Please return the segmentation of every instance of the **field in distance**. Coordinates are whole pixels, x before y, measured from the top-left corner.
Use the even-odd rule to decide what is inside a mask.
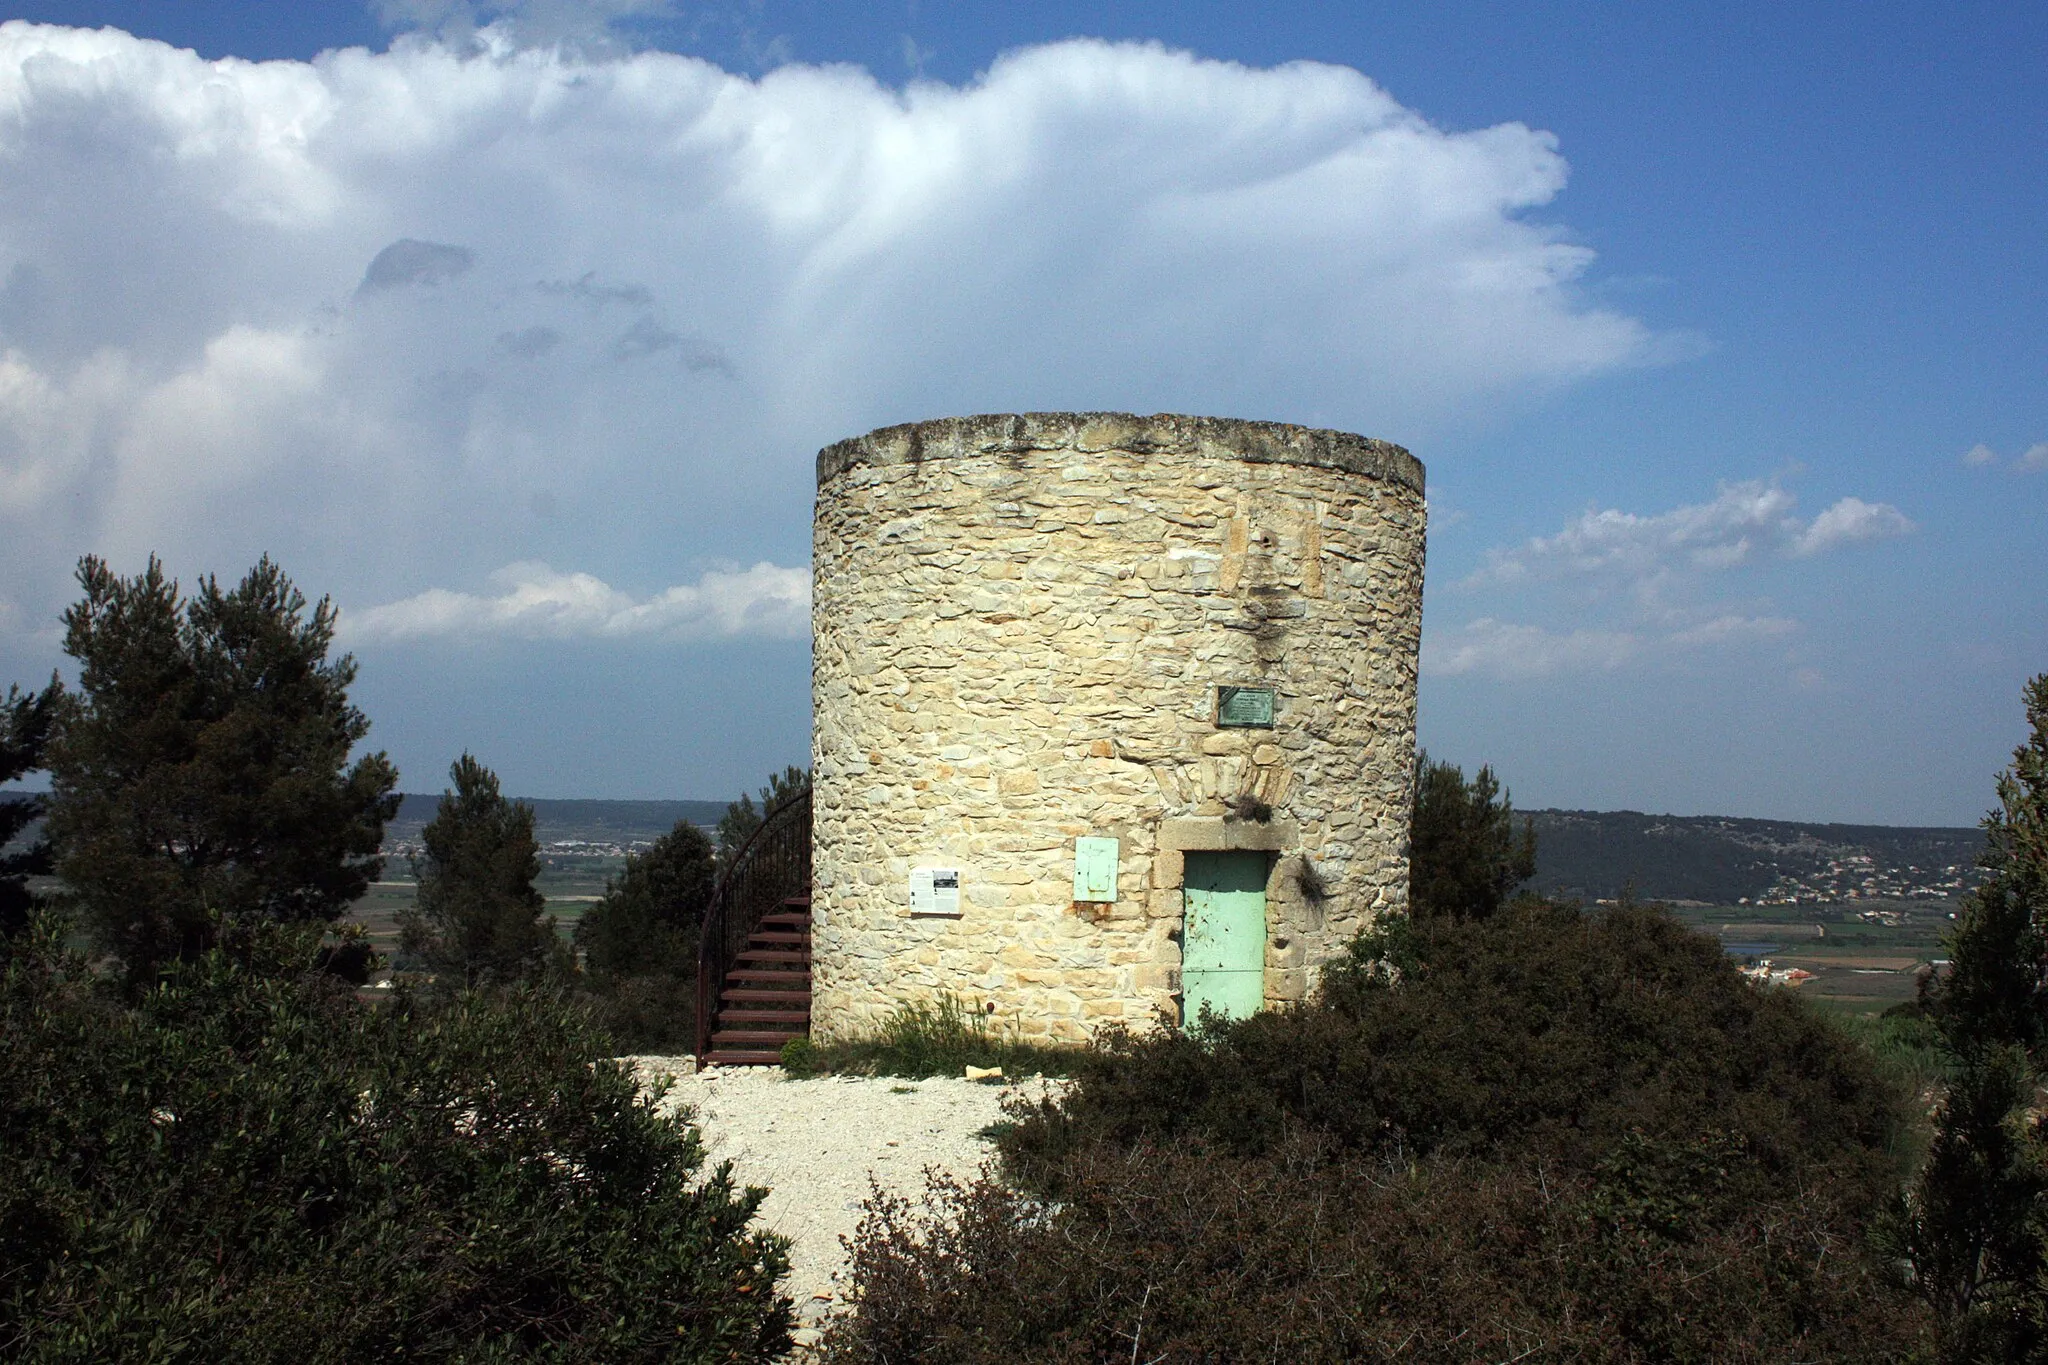
[[[724,801],[620,801],[517,798],[534,807],[536,838],[540,845],[541,871],[536,883],[561,934],[570,935],[585,909],[602,895],[607,879],[618,876],[628,853],[643,849],[683,820],[712,831],[727,807]],[[397,946],[397,916],[414,903],[416,891],[409,860],[421,852],[421,830],[434,815],[439,796],[406,794],[398,815],[386,826],[384,877],[352,908],[351,918],[365,924],[377,949],[388,954]]]
[[[1874,1013],[1914,998],[1919,968],[1945,955],[1941,939],[1952,923],[1953,904],[1926,900],[1898,901],[1873,898],[1831,905],[1771,906],[1716,906],[1690,902],[1666,902],[1685,923],[1718,939],[1730,956],[1745,963],[1767,962],[1777,970],[1799,969],[1813,975],[1796,988],[1821,1005],[1857,1013]]]

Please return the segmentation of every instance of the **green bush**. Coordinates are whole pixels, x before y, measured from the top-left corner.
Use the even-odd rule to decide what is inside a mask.
[[[716,877],[713,845],[703,831],[683,820],[648,848],[628,855],[620,877],[607,880],[604,896],[577,921],[573,937],[582,958],[581,980],[587,1003],[620,1052],[642,1053],[686,1051],[695,1046],[695,987],[699,929]]]
[[[1839,1029],[1868,1049],[1880,1070],[1907,1094],[1922,1099],[1931,1097],[1947,1079],[1952,1065],[1942,1046],[1939,1030],[1920,1001],[1909,1001],[1891,1007],[1876,1015],[1837,1013],[1832,1018]]]
[[[1743,980],[1716,943],[1655,908],[1628,904],[1599,914],[1527,897],[1487,921],[1401,921],[1329,969],[1317,1007],[1270,1012],[1192,1032],[1109,1037],[1077,1063],[1078,1088],[1060,1105],[1040,1107],[1005,1140],[1004,1156],[1027,1175],[1081,1141],[1100,1138],[1120,1145],[1198,1135],[1245,1156],[1265,1151],[1295,1124],[1325,1135],[1340,1147],[1372,1153],[1475,1155],[1515,1152],[1587,1170],[1629,1134],[1680,1140],[1714,1129],[1738,1135],[1751,1155],[1759,1188],[1821,1170],[1852,1185],[1865,1203],[1890,1193],[1898,1176],[1899,1094],[1877,1075],[1867,1054],[1787,991],[1759,991]]]
[[[1865,1052],[1787,993],[1749,987],[1715,945],[1655,910],[1629,905],[1600,915],[1524,899],[1490,918],[1405,921],[1358,946],[1313,1005],[1146,1037],[1114,1036],[1074,1060],[1075,1087],[1062,1099],[1022,1107],[998,1141],[1010,1184],[937,1185],[920,1208],[877,1197],[855,1243],[856,1306],[833,1329],[837,1361],[1160,1360],[1890,1360],[1910,1357],[1924,1340],[1925,1314],[1866,1245],[1865,1228],[1898,1188],[1900,1110]]]
[[[1064,1074],[1081,1050],[1028,1044],[992,1025],[987,1015],[953,995],[944,994],[929,1002],[911,1002],[898,1006],[874,1035],[854,1040],[813,1044],[791,1065],[784,1061],[793,1076],[845,1073],[923,1078],[961,1074],[966,1066],[1001,1067],[1007,1076]]]
[[[1731,1155],[1719,1137],[1625,1157],[1668,1168],[1643,1181],[1445,1157],[1393,1164],[1342,1153],[1297,1132],[1262,1157],[1244,1158],[1197,1141],[1174,1146],[1088,1147],[1068,1162],[1062,1200],[1050,1206],[990,1181],[933,1184],[920,1205],[877,1194],[853,1240],[855,1310],[831,1324],[825,1347],[833,1365],[1003,1365],[1017,1361],[1085,1365],[1130,1361],[1327,1363],[1363,1361],[1895,1361],[1909,1358],[1921,1328],[1916,1305],[1898,1295],[1856,1246],[1827,1191],[1726,1208],[1675,1233],[1689,1213],[1658,1191],[1678,1175],[1711,1192]]]
[[[651,975],[618,977],[584,977],[575,996],[608,1039],[611,1053],[623,1055],[672,1055],[691,1051],[695,1044],[696,985],[694,976]]]
[[[681,1121],[662,1118],[603,1052],[603,1039],[579,1013],[532,989],[469,993],[435,1005],[406,995],[369,1010],[332,977],[311,971],[312,943],[271,928],[182,966],[128,1008],[108,995],[46,927],[7,967],[0,995],[0,1355],[11,1360],[344,1361],[364,1358],[747,1361],[772,1359],[786,1349],[792,1312],[776,1285],[787,1264],[781,1239],[748,1228],[762,1192],[736,1189],[725,1167],[699,1181],[703,1148]]]

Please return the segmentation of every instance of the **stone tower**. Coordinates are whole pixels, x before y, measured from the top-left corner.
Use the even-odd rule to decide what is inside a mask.
[[[1110,1020],[1141,1027],[1193,1013],[1198,1000],[1229,1013],[1304,996],[1324,963],[1379,914],[1404,907],[1424,544],[1423,466],[1402,448],[1351,434],[1270,423],[1165,415],[1042,413],[948,419],[882,429],[820,451],[814,537],[813,1032],[828,1039],[872,1029],[897,1004],[951,993],[1029,1038],[1077,1041]]]

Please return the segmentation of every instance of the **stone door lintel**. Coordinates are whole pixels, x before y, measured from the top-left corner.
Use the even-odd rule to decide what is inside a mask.
[[[1159,825],[1152,873],[1154,886],[1164,889],[1178,889],[1185,883],[1184,854],[1188,852],[1230,851],[1262,851],[1280,854],[1300,847],[1300,832],[1296,821],[1281,817],[1268,822],[1244,821],[1218,816],[1193,816],[1164,819]]]

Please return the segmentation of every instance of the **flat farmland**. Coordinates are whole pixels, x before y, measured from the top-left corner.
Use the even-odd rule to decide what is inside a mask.
[[[605,801],[518,798],[535,811],[535,836],[540,845],[540,871],[535,882],[561,935],[569,937],[586,909],[603,895],[607,881],[621,875],[627,855],[646,848],[681,822],[710,827],[724,810],[724,803],[699,801]],[[400,812],[385,828],[385,875],[351,909],[349,919],[364,925],[377,948],[388,956],[397,946],[398,916],[416,902],[410,859],[421,854],[422,829],[436,812],[439,797],[411,794],[403,797]]]
[[[1824,1006],[1856,1013],[1875,1013],[1915,997],[1919,969],[1946,954],[1941,940],[1952,923],[1953,901],[1926,899],[1896,900],[1862,899],[1834,903],[1788,906],[1673,904],[1672,909],[1686,923],[1719,939],[1730,956],[1746,963],[1768,960],[1774,968],[1801,969],[1814,975],[1796,989]]]
[[[626,860],[621,853],[589,854],[544,854],[536,887],[546,899],[546,912],[555,918],[558,932],[567,939],[588,907],[602,897],[607,880],[619,876]],[[397,947],[399,915],[415,904],[417,887],[409,875],[388,877],[373,884],[368,893],[351,907],[348,920],[364,925],[377,949],[388,957]],[[402,873],[408,870],[403,858],[387,858],[387,872]]]

